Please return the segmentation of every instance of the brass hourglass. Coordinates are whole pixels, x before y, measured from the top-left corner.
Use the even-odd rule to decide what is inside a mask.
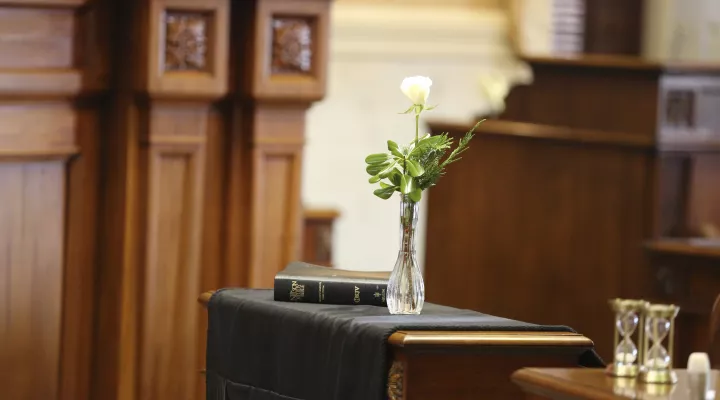
[[[613,363],[608,366],[606,372],[611,376],[627,378],[632,378],[637,376],[639,369],[636,362],[639,358],[639,351],[637,346],[633,340],[633,334],[638,330],[638,342],[642,344],[643,338],[643,330],[636,327],[643,325],[642,317],[643,317],[642,311],[646,308],[647,302],[640,300],[618,299],[613,299],[608,302],[615,314],[614,345],[614,356]]]
[[[640,380],[647,383],[668,384],[677,382],[677,377],[673,369],[674,321],[679,311],[679,307],[674,305],[652,304],[646,307],[645,312],[645,337],[642,343],[643,353],[642,364],[639,376]],[[667,337],[668,348],[663,344]]]

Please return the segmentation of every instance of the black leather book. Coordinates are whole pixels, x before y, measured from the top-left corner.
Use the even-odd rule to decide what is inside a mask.
[[[293,262],[275,276],[274,285],[274,300],[278,301],[350,305],[364,305],[387,306],[386,295],[389,272],[344,270],[314,265],[302,262]]]

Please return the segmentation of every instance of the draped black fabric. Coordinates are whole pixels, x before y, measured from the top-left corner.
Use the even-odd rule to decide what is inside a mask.
[[[207,400],[367,400],[384,398],[388,366],[387,338],[394,332],[400,330],[548,331],[573,332],[569,327],[535,325],[470,311],[426,303],[420,316],[392,316],[386,308],[371,306],[348,306],[279,302],[273,301],[273,290],[223,289],[213,294],[208,305],[209,320],[207,346]],[[579,365],[591,367],[603,366],[602,362],[593,351],[578,360]]]

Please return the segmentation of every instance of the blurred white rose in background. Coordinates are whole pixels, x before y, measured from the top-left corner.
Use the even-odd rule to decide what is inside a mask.
[[[519,63],[507,70],[494,70],[483,73],[479,79],[479,85],[480,93],[486,102],[489,108],[488,113],[494,115],[500,115],[505,109],[506,105],[505,100],[513,86],[520,84],[526,85],[531,84],[533,80],[533,76],[531,68],[527,64]]]

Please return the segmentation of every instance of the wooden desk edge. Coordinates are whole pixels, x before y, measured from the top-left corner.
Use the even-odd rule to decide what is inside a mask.
[[[720,258],[720,246],[706,245],[693,245],[689,240],[667,239],[659,239],[645,243],[645,247],[650,251],[656,253],[675,254],[698,257],[711,258]]]
[[[201,294],[200,295],[197,300],[200,303],[206,308],[208,304],[211,297],[215,292],[216,291],[208,291]]]
[[[520,331],[499,332],[467,331],[463,332],[459,331],[398,331],[389,336],[388,343],[393,346],[400,347],[431,345],[460,346],[473,346],[477,345],[488,346],[536,346],[540,345],[582,347],[593,348],[594,344],[590,339],[579,334],[570,332],[542,332]],[[205,308],[215,291],[209,291],[201,294],[197,299]]]
[[[525,392],[549,398],[557,398],[557,393],[563,393],[565,399],[606,400],[611,400],[618,399],[618,397],[608,395],[607,393],[590,386],[579,385],[576,383],[543,374],[543,372],[532,368],[523,368],[514,372],[511,376],[511,380],[521,388]]]
[[[394,333],[389,337],[388,342],[391,346],[404,347],[429,345],[460,346],[563,346],[594,348],[594,343],[588,338],[576,333],[566,332],[541,332],[519,331],[464,331],[399,331]]]

